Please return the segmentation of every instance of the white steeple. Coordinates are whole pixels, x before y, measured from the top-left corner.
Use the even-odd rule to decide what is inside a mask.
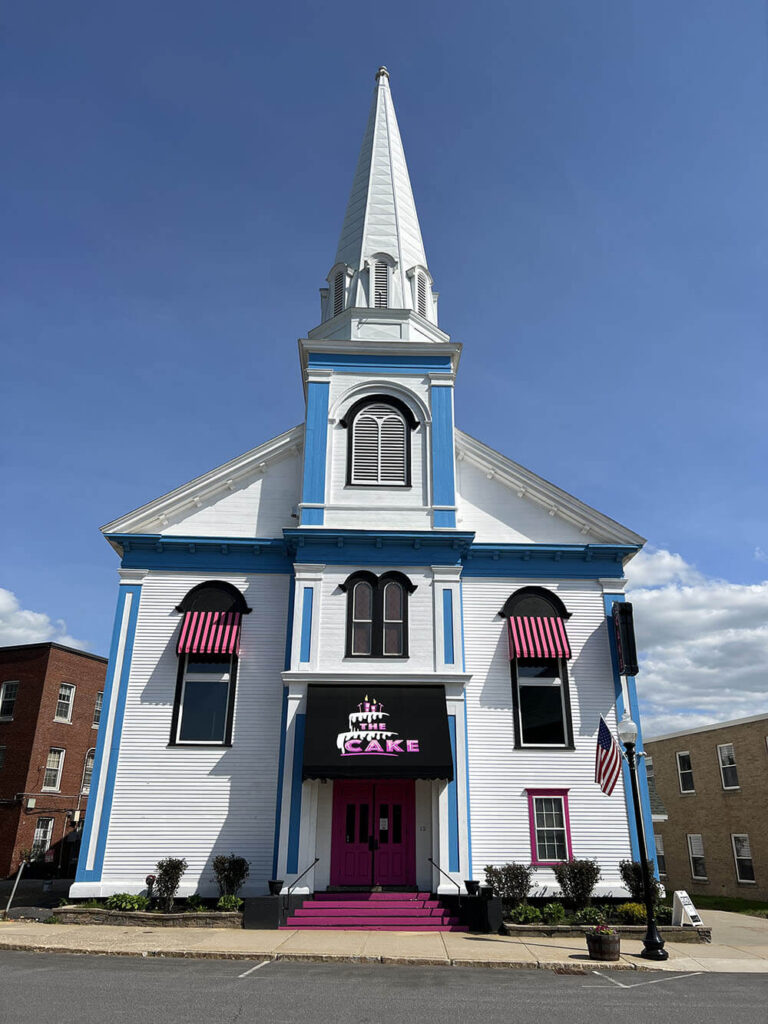
[[[376,74],[376,86],[333,266],[327,279],[329,287],[321,290],[323,322],[327,321],[350,309],[381,309],[413,311],[433,325],[437,325],[437,295],[433,292],[411,185],[389,85],[389,72],[382,66]]]

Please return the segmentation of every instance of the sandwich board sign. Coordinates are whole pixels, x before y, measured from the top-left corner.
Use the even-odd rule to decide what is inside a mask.
[[[674,891],[673,900],[672,925],[679,926],[684,926],[703,927],[703,922],[686,891]]]

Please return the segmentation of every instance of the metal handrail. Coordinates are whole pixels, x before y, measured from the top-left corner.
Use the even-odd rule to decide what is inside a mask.
[[[289,903],[291,892],[302,878],[319,862],[320,858],[316,857],[312,863],[300,874],[288,888],[283,898],[282,908],[283,912],[282,917],[289,908]]]
[[[458,906],[461,907],[461,885],[446,872],[430,857],[426,859],[443,875],[453,884],[456,885],[458,893]]]

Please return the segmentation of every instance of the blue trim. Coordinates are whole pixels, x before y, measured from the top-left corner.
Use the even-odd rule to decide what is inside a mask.
[[[304,470],[302,494],[302,502],[312,504],[316,503],[325,504],[325,487],[327,444],[328,435],[329,381],[310,381],[307,390],[307,405],[304,450]],[[302,523],[322,525],[324,509],[302,509]]]
[[[463,576],[483,577],[508,576],[531,578],[572,578],[585,579],[608,578],[623,578],[623,564],[627,557],[640,549],[635,545],[574,544],[570,545],[530,544],[499,544],[473,543],[467,555]]]
[[[454,665],[454,646],[453,633],[454,629],[453,618],[453,596],[451,588],[443,588],[443,630],[444,652],[444,664],[449,665]]]
[[[616,700],[617,717],[620,721],[625,709],[618,666],[618,655],[612,617],[612,603],[625,601],[624,594],[609,594],[604,594],[604,606],[609,639]],[[659,877],[653,833],[653,825],[644,759],[638,759],[638,767],[637,776],[646,842],[648,859],[653,862],[655,876]],[[640,847],[633,806],[629,769],[626,762],[622,759],[622,771],[632,855],[634,861],[640,858]],[[636,750],[641,751],[643,747],[641,722],[634,677],[627,677],[627,687],[629,698],[629,711],[638,728]]]
[[[122,568],[177,569],[193,571],[269,573],[293,573],[292,561],[284,539],[263,538],[203,538],[191,536],[171,536],[152,534],[108,534],[107,539],[120,547],[122,554]]]
[[[302,771],[305,728],[305,714],[297,714],[295,718],[293,755],[292,762],[292,776],[290,818],[286,869],[288,873],[298,873],[298,864],[302,795]]]
[[[453,529],[456,525],[456,515],[455,510],[438,509],[433,511],[433,526],[437,529]]]
[[[324,509],[315,507],[301,509],[301,521],[304,526],[322,526],[324,522]]]
[[[306,663],[310,662],[311,646],[312,624],[313,598],[313,587],[305,587],[303,594],[302,609],[302,619],[300,645],[300,663]]]
[[[469,768],[468,714],[466,691],[465,690],[464,703],[464,746],[465,768],[466,804],[466,819],[468,862],[468,880],[473,878],[472,840],[471,825],[470,775]],[[464,628],[463,581],[460,580],[459,586],[460,608],[460,618],[462,649],[462,671],[466,672],[466,662]]]
[[[285,761],[286,731],[288,700],[287,688],[283,687],[282,699],[279,753],[276,800],[272,879],[277,878],[279,850],[280,827],[282,808],[283,782]],[[289,585],[287,608],[287,617],[284,665],[286,671],[290,669],[291,661],[294,610],[295,590],[295,578],[291,577]]]
[[[328,369],[340,372],[394,373],[409,374],[451,371],[451,356],[434,356],[372,355],[313,352],[308,355],[308,369]]]
[[[453,387],[433,384],[431,388],[432,440],[433,503],[437,506],[455,506],[453,407]],[[456,510],[437,509],[433,515],[434,527],[456,528]]]
[[[454,770],[454,777],[448,784],[448,836],[449,858],[449,872],[456,872],[460,871],[458,816],[458,798],[456,777],[457,769],[456,740],[456,723],[455,716],[449,715],[448,720],[449,730]]]
[[[107,674],[105,681],[102,716],[99,725],[90,793],[86,811],[81,848],[75,882],[101,881],[101,877],[110,818],[120,742],[141,592],[141,584],[121,584],[119,588]],[[86,867],[88,851],[94,826],[93,811],[101,777],[103,771],[107,771],[93,867],[89,871]],[[133,595],[128,621],[122,668],[120,679],[115,679],[114,674],[124,609],[128,594]],[[117,696],[110,748],[105,750],[106,735],[113,691],[117,686]]]
[[[305,530],[293,528],[284,530],[285,541],[297,561],[312,561],[324,563],[360,566],[381,564],[400,565],[460,564],[474,537],[474,533],[437,533],[433,531],[398,531],[334,530],[321,529]]]

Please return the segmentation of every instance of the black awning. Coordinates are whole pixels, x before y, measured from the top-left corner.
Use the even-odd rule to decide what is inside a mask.
[[[308,689],[302,779],[326,778],[439,779],[453,780],[454,772],[444,690],[443,685],[409,686],[329,685],[309,684]]]

